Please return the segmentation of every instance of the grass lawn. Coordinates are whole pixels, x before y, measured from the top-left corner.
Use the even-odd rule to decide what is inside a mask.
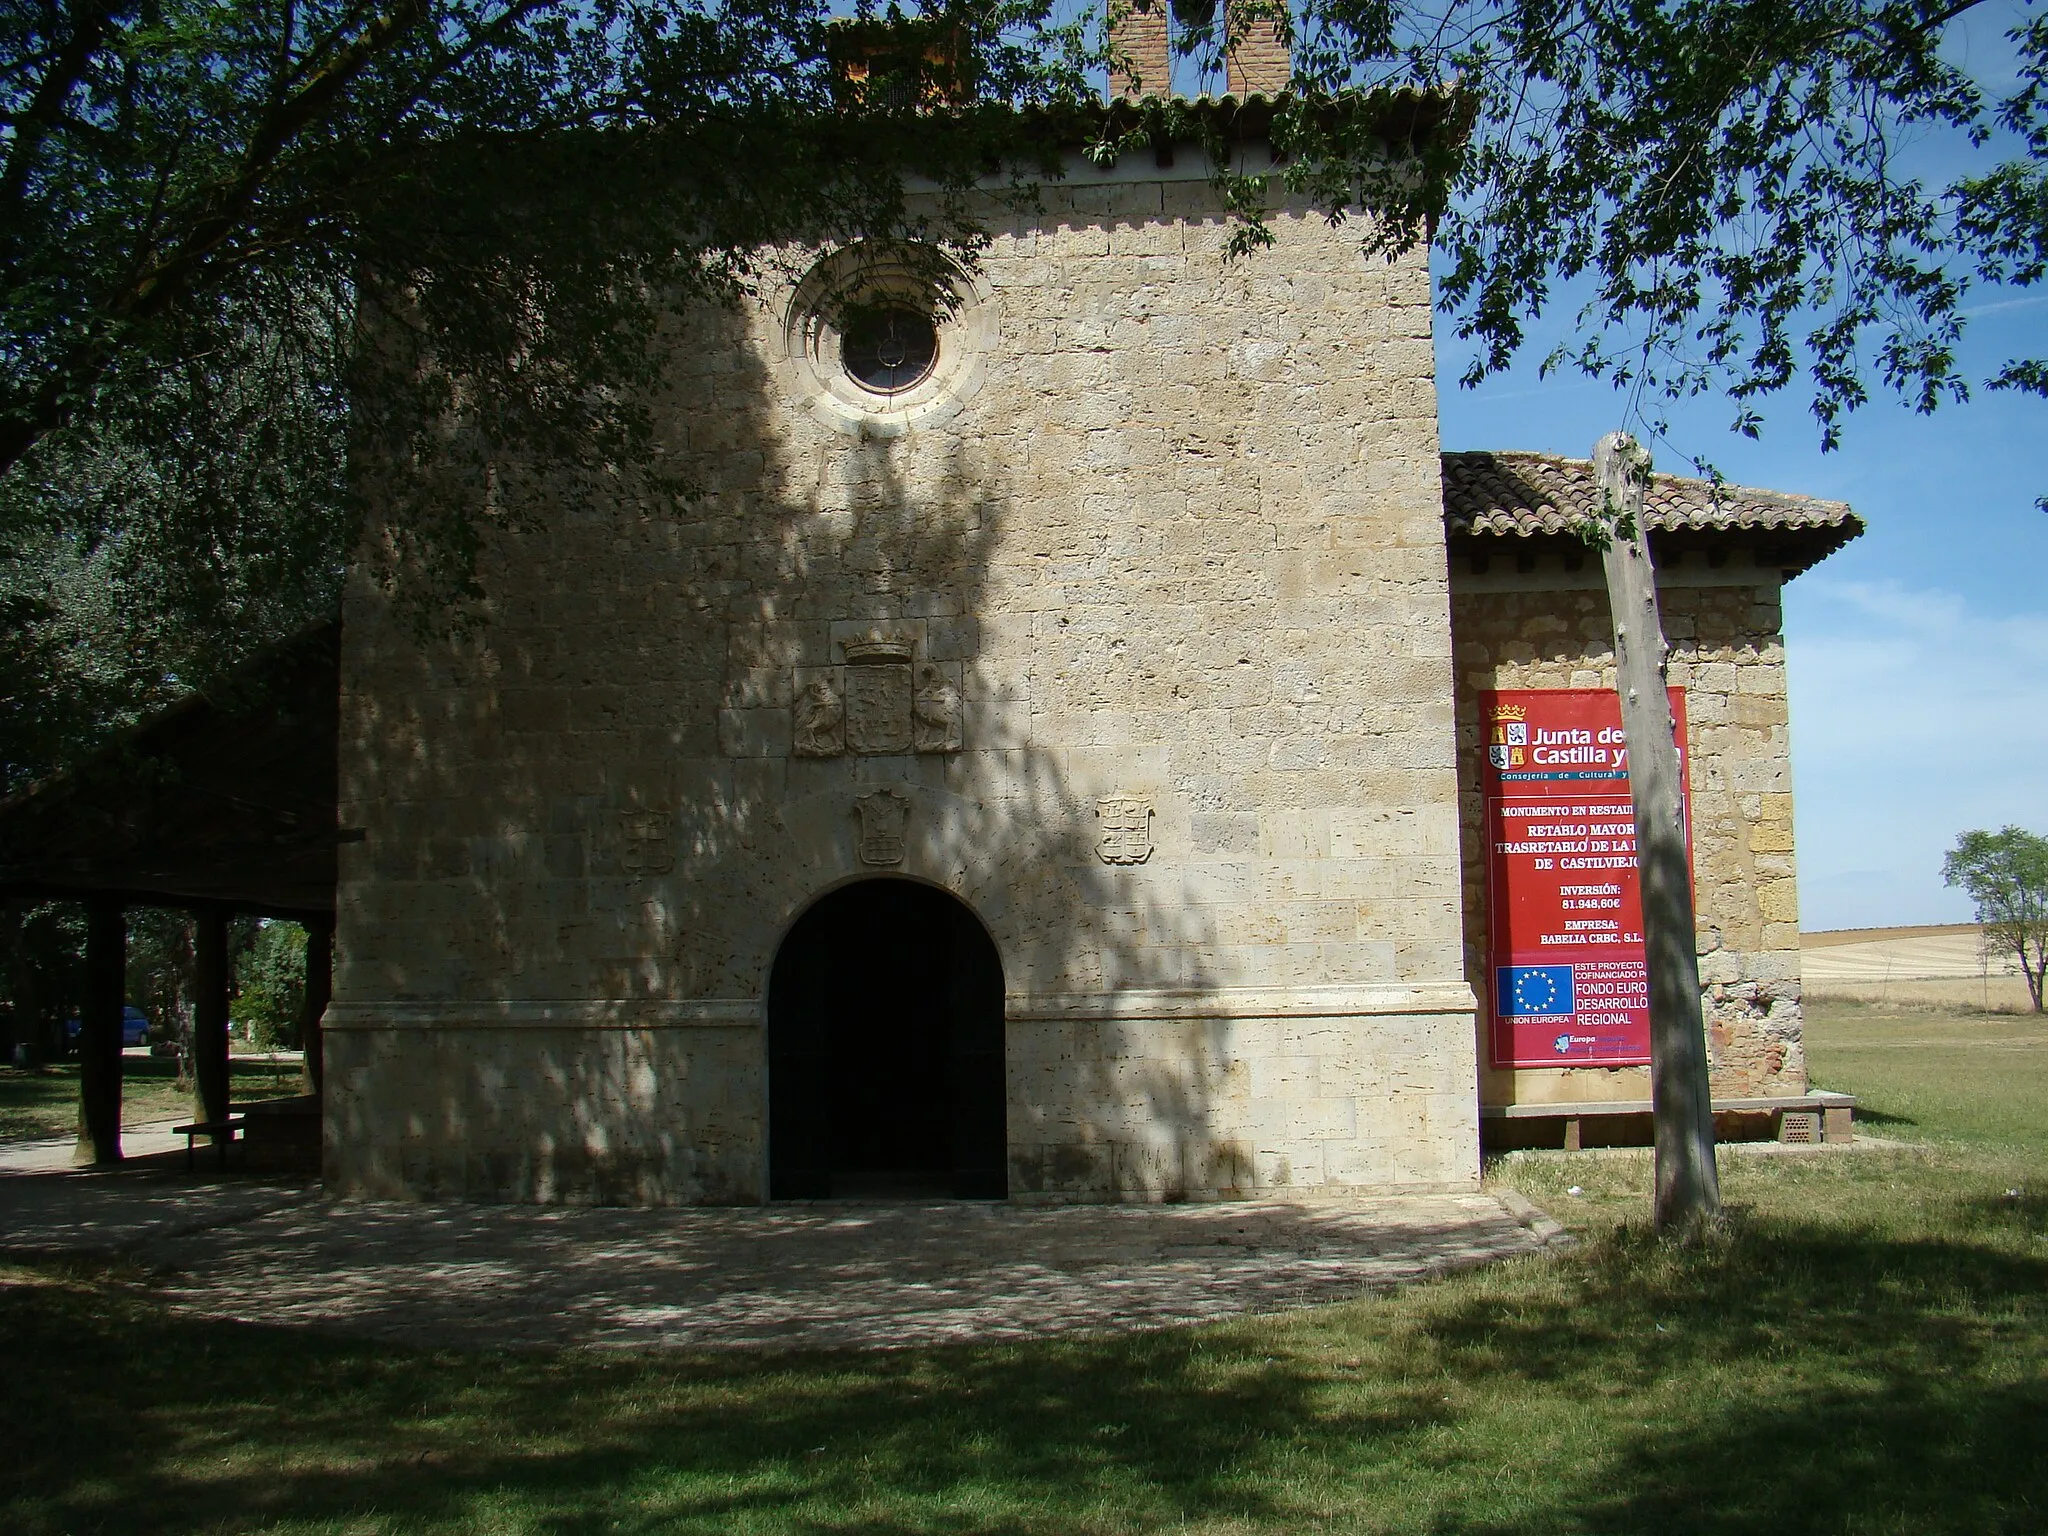
[[[0,1401],[0,1527],[23,1534],[106,1531],[965,1533],[1372,1531],[1454,1533],[2038,1532],[2048,1527],[2048,1151],[2034,1116],[2048,1085],[2048,1024],[1834,1009],[1816,1014],[1809,1034],[1818,1083],[1863,1094],[1901,1150],[1723,1158],[1725,1194],[1737,1214],[1726,1242],[1698,1252],[1665,1252],[1643,1234],[1646,1154],[1517,1155],[1492,1170],[1585,1234],[1582,1246],[1378,1298],[1261,1319],[1097,1341],[766,1359],[432,1351],[165,1315],[136,1272],[15,1267],[0,1285],[0,1349],[13,1377]]]
[[[2027,1151],[2048,1162],[2048,1015],[1997,1013],[1952,1013],[1856,1003],[1820,1004],[1810,1009],[1811,1068],[1820,1087],[1852,1082],[1866,1101],[1858,1108],[1858,1120],[1879,1136]]]
[[[78,1063],[69,1061],[27,1070],[0,1066],[0,1142],[73,1134],[78,1124]],[[193,1109],[191,1091],[178,1086],[175,1063],[168,1059],[123,1054],[123,1124],[130,1126],[187,1116]],[[301,1070],[296,1062],[274,1063],[263,1057],[231,1057],[231,1099],[239,1100],[300,1092]]]

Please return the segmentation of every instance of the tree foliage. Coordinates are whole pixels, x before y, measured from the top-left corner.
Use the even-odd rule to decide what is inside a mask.
[[[923,237],[973,250],[983,230],[967,188],[1005,170],[1019,187],[1052,169],[1044,116],[1099,99],[1105,8],[1051,0],[934,0],[838,27],[829,0],[51,0],[0,9],[0,784],[43,771],[108,721],[230,666],[251,647],[332,606],[351,553],[436,624],[463,614],[478,544],[495,522],[593,479],[642,500],[688,495],[662,464],[644,405],[662,378],[661,318],[680,301],[741,296],[803,241]],[[1983,284],[2036,285],[2048,268],[2048,21],[2010,0],[2012,79],[1989,87],[1943,52],[1956,26],[1992,0],[1250,0],[1176,6],[1184,50],[1213,64],[1231,34],[1279,22],[1295,41],[1296,81],[1272,128],[1286,161],[1274,177],[1223,174],[1249,254],[1282,190],[1357,224],[1369,252],[1435,241],[1448,271],[1440,294],[1479,379],[1509,363],[1564,295],[1589,295],[1572,341],[1547,360],[1617,380],[1652,436],[1659,402],[1719,388],[1752,433],[1762,397],[1803,385],[1826,446],[1875,388],[1929,410],[1978,384],[2048,393],[2048,361],[2015,356],[1984,380],[1965,379],[1956,358],[1968,300]],[[1168,103],[1133,114],[1065,120],[1105,156],[1194,120]],[[355,506],[374,498],[386,538],[359,549]],[[870,69],[859,90],[841,77],[850,47]],[[938,195],[907,201],[906,175]]]
[[[0,669],[0,770],[10,784],[49,767],[104,722],[224,670],[251,647],[333,605],[357,525],[347,486],[376,498],[394,538],[364,552],[425,616],[460,612],[481,532],[527,489],[561,490],[578,476],[633,477],[654,496],[686,490],[660,472],[641,403],[661,376],[660,316],[681,300],[742,294],[786,241],[880,235],[975,239],[958,195],[1016,140],[1012,103],[1075,100],[1085,88],[1079,28],[1056,26],[1042,0],[959,0],[913,33],[913,49],[876,58],[871,90],[843,91],[835,59],[842,37],[824,0],[678,5],[652,0],[55,0],[0,9]],[[926,112],[936,56],[959,108]],[[908,175],[942,191],[913,213],[902,192]]]
[[[62,1021],[78,1016],[83,995],[86,939],[83,907],[74,901],[0,904],[0,1001],[12,1015],[14,1040],[28,1042],[40,1056],[55,1057],[68,1049]],[[226,936],[231,979],[230,1012],[256,1045],[292,1049],[298,1047],[305,996],[306,932],[300,924],[243,914],[230,919]],[[196,980],[194,919],[189,912],[167,908],[139,907],[127,909],[126,1001],[142,1010],[150,1021],[152,1040],[176,1041],[182,1056],[190,1059]]]
[[[644,365],[644,334],[614,344],[606,324],[632,315],[635,284],[729,285],[760,241],[900,218],[900,176],[958,163],[962,135],[890,132],[923,118],[882,91],[851,101],[835,89],[829,8],[812,0],[750,0],[707,8],[627,0],[294,0],[78,0],[6,9],[0,27],[0,318],[0,471],[11,467],[50,432],[127,399],[161,367],[236,346],[253,325],[273,353],[333,382],[333,347],[353,348],[350,296],[365,271],[413,289],[408,307],[433,338],[514,391],[508,342],[528,375],[596,368],[587,383]],[[985,98],[1015,102],[1074,85],[1043,7],[995,2],[946,7]],[[546,323],[519,328],[544,291]]]
[[[93,419],[47,442],[0,482],[0,729],[0,790],[13,788],[93,740],[99,727],[210,681],[259,645],[334,611],[345,566],[345,415],[333,391],[316,391],[264,354],[266,340],[250,331],[238,338],[238,352],[186,360],[111,419]]]
[[[0,904],[0,1001],[11,1016],[14,1041],[28,1044],[38,1057],[55,1058],[70,1048],[62,1023],[79,1016],[84,995],[86,930],[84,907],[72,901],[34,901]],[[127,914],[125,998],[149,1018],[153,1040],[177,1040],[189,1052],[194,973],[193,922],[186,912],[160,908],[131,908]],[[243,919],[235,926],[246,931],[232,936],[244,947],[254,939],[258,919]]]
[[[62,1021],[78,1015],[84,989],[84,920],[82,908],[71,902],[43,902],[0,906],[0,994],[9,1009],[13,1043],[27,1044],[34,1056],[46,1060],[61,1055],[66,1047]]]
[[[299,924],[280,920],[261,920],[234,961],[235,995],[233,1014],[236,1023],[244,1028],[251,1043],[266,1048],[298,1049],[300,1045],[306,982],[306,932]]]
[[[176,1042],[182,1060],[189,1058],[195,973],[194,925],[189,913],[163,908],[134,908],[127,910],[126,1002],[139,1008],[150,1021],[152,1042]]]
[[[2044,975],[2048,975],[2048,838],[2009,825],[1998,831],[1972,830],[1961,834],[1943,862],[1945,884],[1961,888],[1971,897],[1984,932],[1984,944],[1989,954],[2009,956],[2021,967],[2036,1013],[2044,1010]]]
[[[1458,95],[1470,127],[1446,187],[1434,238],[1445,270],[1440,302],[1474,352],[1465,384],[1508,366],[1563,291],[1587,295],[1570,340],[1546,359],[1616,381],[1657,431],[1659,403],[1718,390],[1734,402],[1733,427],[1754,436],[1762,397],[1803,385],[1824,449],[1839,446],[1844,416],[1887,388],[1921,412],[1967,398],[1972,384],[1957,363],[1967,298],[1987,284],[2032,287],[2048,268],[2048,22],[2025,0],[2006,7],[2012,78],[1987,84],[1944,50],[1964,16],[1991,8],[1976,0],[1306,0],[1297,29],[1300,109],[1288,119],[1289,182],[1334,209],[1359,182],[1387,174],[1361,147],[1330,140],[1308,109],[1332,91],[1380,82]],[[2044,360],[2014,356],[1978,384],[2048,393]]]

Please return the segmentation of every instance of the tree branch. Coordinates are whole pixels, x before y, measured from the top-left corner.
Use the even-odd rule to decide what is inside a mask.
[[[297,136],[320,119],[361,72],[428,14],[426,0],[405,0],[370,24],[361,36],[294,94],[271,112],[243,155],[241,169],[234,181],[207,200],[213,206],[203,211],[174,254],[106,304],[107,314],[137,319],[158,313],[181,296],[190,277],[214,251],[231,239],[257,198],[278,158]]]
[[[17,220],[36,158],[54,125],[62,118],[66,103],[84,76],[114,17],[114,7],[105,0],[80,0],[72,35],[57,51],[50,68],[38,86],[25,112],[11,124],[15,136],[0,174],[0,227]]]

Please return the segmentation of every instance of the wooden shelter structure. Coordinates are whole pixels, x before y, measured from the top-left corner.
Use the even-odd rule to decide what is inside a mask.
[[[219,1125],[228,1120],[229,917],[238,912],[295,920],[307,928],[306,1060],[316,1092],[322,1079],[318,1027],[331,987],[336,858],[336,753],[339,689],[339,622],[329,620],[271,648],[217,685],[169,706],[75,768],[0,801],[0,899],[80,900],[87,911],[86,977],[80,1048],[85,1135],[95,1164],[120,1161],[121,1019],[125,999],[126,911],[137,906],[184,909],[196,917],[193,1063],[202,1122]]]

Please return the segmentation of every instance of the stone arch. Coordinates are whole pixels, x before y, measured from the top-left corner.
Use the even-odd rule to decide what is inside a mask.
[[[839,885],[811,903],[784,935],[771,968],[767,1000],[770,1198],[1002,1198],[1008,1195],[1003,966],[994,942],[974,911],[947,890],[922,881],[884,875]]]
[[[1054,858],[1057,835],[1017,819],[1007,806],[923,785],[896,783],[891,785],[910,802],[902,860],[894,866],[876,866],[859,856],[856,804],[861,785],[792,797],[757,835],[756,881],[748,897],[774,915],[769,923],[736,937],[735,986],[742,995],[762,996],[778,947],[813,904],[842,886],[873,878],[902,878],[938,887],[968,907],[995,943],[1007,983],[1018,986],[1029,970],[1030,956],[1010,924],[1009,869],[1018,864]]]

